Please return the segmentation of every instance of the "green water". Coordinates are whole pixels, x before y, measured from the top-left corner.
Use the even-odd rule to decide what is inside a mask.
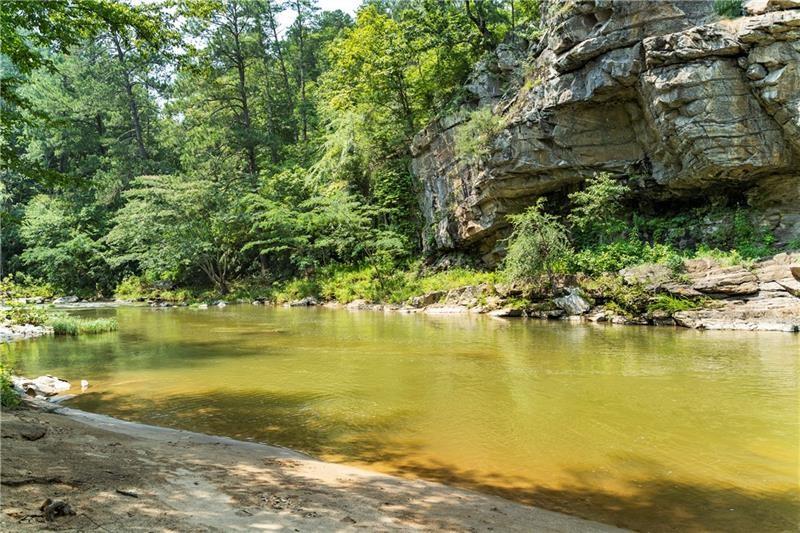
[[[117,316],[120,332],[75,338],[47,338],[5,346],[3,354],[24,376],[51,373],[75,382],[88,378],[91,388],[68,403],[74,407],[144,422],[289,446],[323,458],[399,474],[439,480],[614,524],[645,530],[792,531],[798,529],[800,336],[785,333],[704,332],[664,328],[597,326],[465,316],[437,317],[334,310],[233,306],[210,310],[127,308],[81,311],[85,315]]]

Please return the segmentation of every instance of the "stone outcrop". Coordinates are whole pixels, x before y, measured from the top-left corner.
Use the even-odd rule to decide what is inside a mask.
[[[761,330],[800,332],[800,253],[781,253],[767,260],[750,265],[725,265],[709,258],[684,261],[685,272],[677,274],[664,265],[643,265],[619,271],[618,281],[622,284],[623,299],[639,299],[639,313],[623,316],[620,312],[613,293],[606,288],[587,290],[581,289],[596,284],[586,279],[560,283],[559,296],[548,295],[550,290],[521,285],[489,285],[467,286],[411,298],[406,307],[390,310],[407,312],[419,311],[432,315],[477,313],[499,318],[523,317],[541,319],[568,319],[638,325],[679,326],[698,329]],[[672,296],[684,302],[692,302],[698,308],[686,311],[671,311],[657,305],[660,294]],[[389,309],[385,306],[357,306],[357,309]]]
[[[484,62],[466,88],[475,97],[457,112],[440,118],[417,135],[412,145],[413,168],[422,185],[421,203],[430,233],[429,245],[440,251],[467,250],[493,265],[500,256],[499,239],[507,233],[506,215],[521,211],[539,196],[569,189],[597,170],[640,175],[642,192],[658,199],[706,197],[710,191],[733,190],[747,194],[752,205],[761,210],[779,236],[800,236],[800,7],[793,0],[761,0],[747,5],[748,16],[727,20],[715,15],[712,1],[633,2],[610,0],[543,2],[545,35],[514,60],[508,57],[524,46],[517,43],[502,48],[495,63]],[[488,145],[488,156],[476,161],[457,152],[455,134],[470,118],[471,109],[491,105],[500,125]]]

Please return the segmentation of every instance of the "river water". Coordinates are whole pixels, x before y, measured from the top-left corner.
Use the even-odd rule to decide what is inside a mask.
[[[424,316],[323,309],[290,309],[241,305],[209,310],[128,307],[79,311],[86,316],[117,316],[119,332],[74,338],[47,338],[6,345],[1,355],[23,375],[54,374],[72,381],[89,380],[90,388],[67,405],[125,419],[287,446],[326,459],[402,475],[444,481],[524,502],[638,530],[795,531],[800,521],[800,403],[799,399],[800,335],[766,332],[707,332],[664,328],[603,326],[465,316]]]

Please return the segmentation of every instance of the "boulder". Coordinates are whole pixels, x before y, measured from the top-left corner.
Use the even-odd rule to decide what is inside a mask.
[[[435,291],[420,296],[416,296],[411,298],[409,302],[411,306],[419,308],[428,306],[438,302],[447,294],[443,291]]]
[[[579,288],[575,287],[567,288],[567,295],[553,299],[553,303],[560,309],[561,309],[568,315],[583,315],[591,309],[591,305],[583,296]]]
[[[69,296],[65,296],[54,299],[52,303],[55,305],[70,304],[78,302],[80,300],[77,296],[71,295]]]
[[[49,375],[40,376],[32,380],[22,377],[12,377],[12,382],[15,387],[30,396],[53,396],[70,389],[71,385],[68,381]]]
[[[383,310],[384,306],[381,304],[375,304],[371,303],[366,300],[362,299],[357,299],[350,302],[344,307],[349,310]]]
[[[685,262],[688,277],[691,284],[691,288],[699,292],[710,295],[746,295],[755,294],[759,290],[758,279],[754,273],[740,265],[723,267],[709,259],[696,259]]]
[[[314,306],[318,304],[317,299],[311,296],[309,296],[298,300],[295,300],[288,302],[287,306],[292,307]]]
[[[645,264],[627,268],[620,270],[619,274],[628,285],[636,285],[640,284],[650,288],[654,288],[666,285],[671,283],[673,275],[669,267],[659,264]]]

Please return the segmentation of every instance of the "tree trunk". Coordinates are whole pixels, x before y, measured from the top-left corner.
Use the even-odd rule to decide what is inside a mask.
[[[295,5],[297,13],[298,34],[299,56],[299,76],[301,95],[301,102],[302,138],[303,142],[307,142],[307,106],[306,97],[305,74],[304,28],[303,24],[301,0],[295,0]]]
[[[247,135],[245,142],[245,146],[248,160],[248,169],[251,176],[255,176],[258,172],[256,159],[255,148],[252,136],[252,126],[246,84],[245,62],[241,47],[240,37],[241,31],[239,24],[238,12],[236,3],[232,3],[231,10],[233,27],[231,31],[234,41],[234,55],[238,77],[238,89],[239,95],[242,105],[242,122]]]
[[[292,136],[293,140],[297,141],[297,132],[295,123],[292,116],[294,109],[294,102],[293,95],[284,57],[277,32],[276,24],[271,2],[267,0],[265,4],[268,19],[273,38],[275,49],[277,55],[287,99],[287,107],[289,112],[290,122],[290,126],[292,130]]]
[[[148,154],[145,146],[138,107],[133,90],[134,86],[124,53],[122,49],[119,37],[116,32],[112,32],[112,37],[116,50],[118,59],[122,67],[124,78],[124,86],[128,101],[131,118],[137,144],[139,155],[143,160],[148,158]]]

